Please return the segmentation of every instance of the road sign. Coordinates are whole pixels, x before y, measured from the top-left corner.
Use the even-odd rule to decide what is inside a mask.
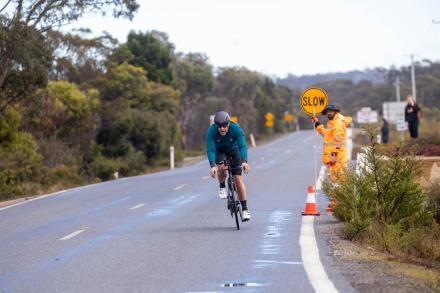
[[[230,120],[236,123],[238,123],[238,117],[236,116],[232,116],[231,115]]]
[[[327,95],[323,89],[315,87],[312,87],[305,90],[302,95],[300,99],[300,105],[304,112],[310,115],[316,115],[320,113],[327,107],[328,103],[328,99]]]
[[[294,116],[291,114],[286,113],[284,116],[284,120],[287,122],[292,122],[294,120]]]
[[[271,112],[267,112],[264,117],[265,117],[266,121],[273,121],[274,117],[274,116]]]
[[[383,105],[383,115],[385,119],[389,122],[396,124],[398,120],[404,120],[404,116],[405,114],[404,110],[407,103],[406,101],[404,102],[384,102]]]
[[[274,121],[272,120],[268,120],[265,122],[265,126],[268,127],[274,127]]]
[[[408,130],[408,126],[405,120],[403,119],[399,119],[398,121],[397,119],[396,125],[397,131],[402,132],[406,131]]]
[[[361,108],[357,113],[357,122],[361,124],[372,123],[377,123],[378,121],[378,111],[374,111],[369,107],[365,107]]]

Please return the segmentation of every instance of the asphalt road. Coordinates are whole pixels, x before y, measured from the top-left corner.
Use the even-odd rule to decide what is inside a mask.
[[[226,209],[226,202],[217,197],[218,183],[208,176],[208,163],[204,161],[189,167],[149,175],[126,178],[78,188],[0,211],[0,292],[232,292],[236,291],[257,292],[314,292],[311,282],[321,280],[309,280],[302,260],[299,237],[308,184],[313,184],[313,132],[305,131],[288,135],[250,151],[249,159],[252,170],[245,178],[249,196],[248,203],[252,216],[251,222],[242,223],[242,229],[237,231],[233,220]],[[340,292],[352,291],[338,272],[327,244],[321,241],[317,235],[321,260],[330,279]],[[231,283],[248,284],[243,287],[222,287]],[[321,207],[325,205],[323,197],[318,197]]]

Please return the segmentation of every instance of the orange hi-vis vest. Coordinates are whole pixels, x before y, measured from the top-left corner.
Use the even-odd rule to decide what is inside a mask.
[[[344,116],[340,113],[336,113],[335,117],[327,122],[327,129],[321,123],[316,129],[323,137],[323,151],[322,155],[323,163],[327,165],[331,165],[338,164],[338,167],[342,167],[341,164],[345,166],[348,159],[347,155],[346,134],[346,128],[352,121],[352,117]]]

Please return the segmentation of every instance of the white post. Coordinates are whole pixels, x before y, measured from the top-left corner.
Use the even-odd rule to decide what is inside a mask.
[[[253,134],[250,134],[250,138],[253,149],[254,147],[255,149],[256,145],[255,139]]]
[[[299,123],[299,119],[297,117],[296,120],[296,130],[297,132],[300,131]]]
[[[375,139],[377,139],[377,143],[380,144],[382,143],[381,136],[381,134],[377,134],[377,138]]]
[[[115,173],[114,171],[113,177],[114,175],[114,179],[118,179],[119,175],[118,177],[118,171],[116,171]]]
[[[173,170],[175,166],[174,157],[174,148],[172,145],[170,148],[170,169]]]

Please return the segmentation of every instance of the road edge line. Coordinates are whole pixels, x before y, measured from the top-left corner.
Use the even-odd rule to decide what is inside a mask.
[[[320,260],[318,245],[317,244],[314,229],[314,216],[302,216],[302,220],[299,241],[302,260],[309,282],[316,292],[337,293],[338,291],[331,280],[329,278]],[[321,173],[318,179],[319,183],[322,179],[321,176],[323,176],[324,172],[319,172]]]

